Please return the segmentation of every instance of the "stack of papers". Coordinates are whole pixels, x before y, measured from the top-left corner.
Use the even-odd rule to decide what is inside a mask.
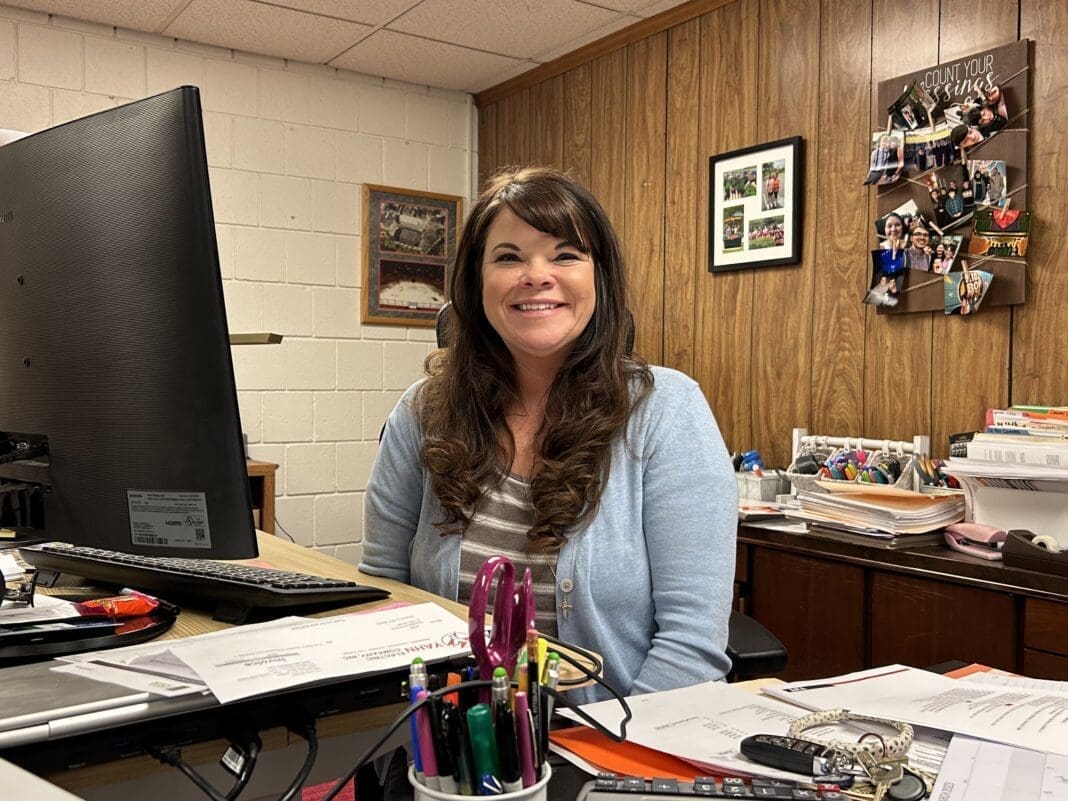
[[[822,680],[790,683],[763,688],[765,694],[815,710],[846,709],[863,714],[905,721],[916,725],[945,730],[1028,749],[1068,755],[1068,685],[1058,683],[1063,689],[1052,689],[1048,683],[1029,685],[1030,680],[1006,682],[1006,678],[986,680],[978,678],[967,682],[903,665],[892,665]]]
[[[291,617],[259,624],[247,625],[193,637],[63,657],[70,664],[55,669],[162,695],[180,695],[210,690],[221,704],[312,683],[358,675],[371,675],[408,666],[416,655],[429,662],[468,653],[467,622],[431,602],[317,619]]]
[[[928,494],[879,485],[819,482],[819,486],[829,489],[827,493],[798,491],[799,510],[786,512],[788,517],[803,520],[810,524],[822,525],[853,532],[888,537],[919,534],[934,531],[963,518],[965,509],[964,497],[960,493]]]

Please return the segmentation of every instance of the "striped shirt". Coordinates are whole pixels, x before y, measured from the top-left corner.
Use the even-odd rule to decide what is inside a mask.
[[[469,603],[476,574],[487,559],[495,555],[507,556],[515,565],[517,587],[526,568],[531,569],[536,607],[536,626],[539,632],[557,636],[555,580],[552,570],[557,554],[529,553],[527,534],[533,523],[533,509],[530,498],[530,481],[510,473],[499,487],[485,489],[479,506],[462,538],[458,596],[458,601],[465,604]]]

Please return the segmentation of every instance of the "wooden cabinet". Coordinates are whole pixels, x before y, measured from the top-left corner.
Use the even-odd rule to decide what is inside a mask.
[[[1068,578],[1015,568],[962,555],[939,545],[896,551],[744,525],[739,530],[739,564],[746,566],[736,574],[736,602],[780,639],[788,650],[788,666],[780,676],[789,680],[831,675],[897,662],[921,667],[951,660],[974,661],[1040,678],[1068,679]]]
[[[248,459],[247,466],[250,494],[255,524],[258,529],[270,534],[275,534],[275,513],[276,479],[277,464],[263,461]]]

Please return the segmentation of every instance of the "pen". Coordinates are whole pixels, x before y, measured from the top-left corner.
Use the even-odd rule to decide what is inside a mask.
[[[461,682],[461,677],[459,673],[453,672],[447,672],[446,686],[453,686]],[[459,707],[459,691],[445,695],[445,700]]]
[[[491,693],[491,701],[495,704],[499,701],[509,702],[510,690],[510,685],[505,668],[498,667],[493,670]]]
[[[409,691],[409,700],[414,704],[417,699],[417,692],[426,688],[427,682],[427,671],[422,658],[416,656],[411,662],[408,687]],[[423,780],[423,771],[422,760],[419,746],[416,715],[412,715],[409,719],[413,760],[415,765],[417,778],[421,781]]]
[[[528,629],[527,634],[527,669],[529,702],[529,710],[534,732],[540,732],[541,702],[541,695],[538,669],[539,655],[539,645],[538,634],[535,629]],[[532,744],[534,748],[535,760],[540,763],[539,755],[540,751],[540,738],[536,738]],[[521,724],[523,720],[516,709],[517,723]]]
[[[516,718],[519,723],[517,727],[517,732],[519,759],[523,787],[529,787],[537,782],[537,773],[535,767],[534,753],[530,725],[523,725],[529,711],[526,694],[518,691],[515,696]]]
[[[466,795],[471,795],[475,792],[470,761],[466,744],[466,739],[463,735],[461,723],[462,716],[458,708],[446,701],[442,714],[442,724],[445,734],[446,746],[451,754],[454,763],[453,777],[459,784],[459,791]]]
[[[431,743],[435,756],[435,760],[440,789],[447,793],[456,793],[458,789],[453,778],[455,767],[446,743],[442,723],[442,701],[438,698],[431,695],[427,698],[426,708],[431,738]]]
[[[455,706],[449,702],[431,698],[431,719],[432,729],[431,733],[435,750],[440,788],[442,792],[455,795],[459,792],[460,782],[459,762],[456,758],[458,752],[453,749],[447,738],[447,730],[456,713]]]
[[[548,753],[548,737],[550,720],[552,715],[555,699],[547,693],[538,732],[541,747],[539,751],[542,761]],[[551,652],[548,657],[547,662],[545,686],[552,690],[556,690],[559,679],[559,672],[560,656],[555,652]]]
[[[424,785],[434,790],[441,790],[438,775],[436,757],[431,731],[430,709],[425,705],[415,712],[417,720],[417,728],[420,752],[423,763]],[[429,696],[426,690],[420,690],[417,694],[417,701],[421,701]]]
[[[491,711],[489,705],[480,703],[468,710],[466,714],[474,767],[474,775],[479,777],[479,795],[491,794],[485,791],[493,784],[487,784],[487,778],[493,780],[500,787],[499,779],[500,771],[499,760],[493,732]]]
[[[512,712],[507,701],[501,701],[495,703],[494,716],[494,728],[500,765],[500,777],[505,792],[513,792],[521,790],[523,786],[516,737],[516,725],[525,726],[525,721],[513,718]]]

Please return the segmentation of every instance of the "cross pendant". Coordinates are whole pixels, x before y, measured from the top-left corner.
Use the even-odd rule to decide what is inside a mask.
[[[568,616],[569,610],[574,607],[570,604],[566,594],[565,594],[562,600],[561,607],[560,607],[563,613],[563,618],[566,622],[568,620]]]

